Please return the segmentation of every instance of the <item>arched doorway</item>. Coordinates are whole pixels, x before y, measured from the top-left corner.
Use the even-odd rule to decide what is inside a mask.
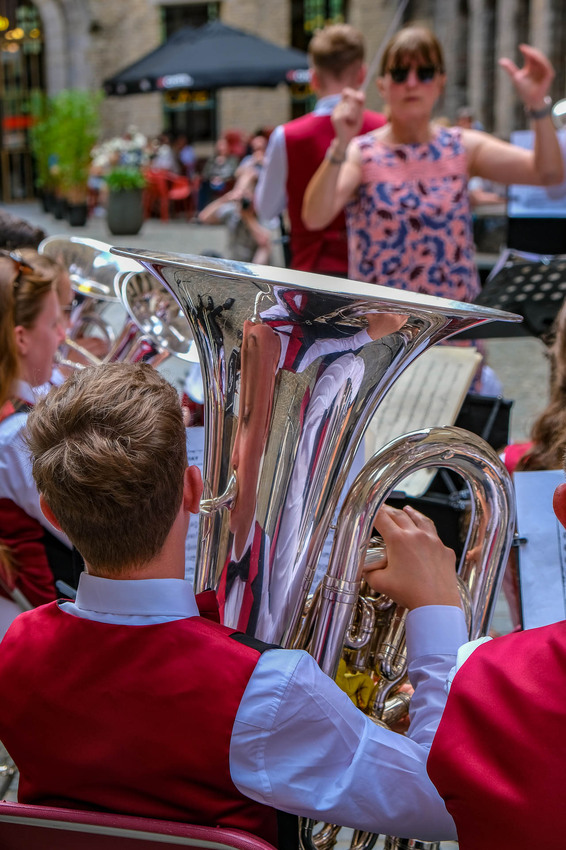
[[[43,38],[39,12],[31,0],[0,0],[0,198],[5,202],[33,197],[34,191],[34,177],[29,135],[33,112],[33,105],[41,96],[44,90]]]

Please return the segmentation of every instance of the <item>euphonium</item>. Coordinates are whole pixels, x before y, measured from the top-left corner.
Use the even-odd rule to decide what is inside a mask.
[[[171,355],[191,363],[198,363],[198,358],[189,325],[177,302],[168,290],[152,275],[145,271],[118,273],[115,281],[116,289],[131,321],[125,324],[121,335],[122,339],[118,341],[115,347],[117,354],[125,348],[129,358],[135,358],[137,350],[140,359],[148,360],[148,356],[143,351],[143,346],[149,346],[149,360],[154,366],[156,358],[164,358]],[[151,348],[156,352],[152,355]]]
[[[405,710],[405,701],[391,692],[404,675],[402,611],[367,594],[351,627],[358,600],[360,566],[367,553],[373,519],[381,502],[402,478],[424,465],[458,468],[469,481],[477,521],[473,526],[468,554],[460,567],[472,613],[472,634],[487,629],[501,571],[511,539],[513,500],[507,475],[493,452],[474,436],[455,430],[417,433],[386,448],[361,471],[345,499],[336,533],[332,529],[335,512],[368,423],[393,382],[416,357],[437,342],[488,320],[518,320],[515,316],[472,305],[330,277],[195,256],[163,254],[115,248],[117,254],[137,260],[173,294],[189,322],[201,362],[205,392],[204,490],[195,573],[196,591],[215,587],[224,622],[266,641],[287,646],[306,646],[330,675],[334,675],[346,636],[357,660],[378,657],[383,684],[373,699],[374,716],[388,719]],[[328,538],[335,540],[327,572],[313,599],[306,603]],[[375,625],[387,607],[394,612],[375,640]],[[309,828],[303,830],[304,842],[309,844]]]
[[[76,367],[77,361],[66,361],[66,356],[71,349],[80,355],[79,359],[92,364],[101,360],[80,345],[80,338],[89,335],[98,335],[107,353],[104,360],[112,360],[117,343],[114,327],[122,325],[125,315],[120,295],[116,290],[116,277],[121,274],[140,270],[139,265],[133,261],[117,257],[110,253],[110,245],[100,241],[83,237],[56,235],[45,238],[40,244],[38,251],[61,263],[68,271],[75,298],[66,339],[62,345],[64,365]]]

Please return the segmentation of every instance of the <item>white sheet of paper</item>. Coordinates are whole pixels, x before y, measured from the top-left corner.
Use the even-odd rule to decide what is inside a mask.
[[[366,455],[367,459],[393,439],[415,430],[454,424],[477,368],[482,358],[474,347],[435,346],[423,354],[404,371],[387,394],[370,423],[365,438]],[[425,469],[411,474],[398,488],[410,496],[419,497],[425,493],[437,470]]]
[[[519,568],[521,601],[524,629],[532,628],[556,622],[566,618],[566,531],[556,518],[552,506],[553,493],[557,486],[566,480],[563,470],[550,471],[518,472],[514,475],[517,504],[517,524],[519,536],[527,539],[519,548]]]
[[[187,439],[187,446],[188,464],[198,466],[202,473],[203,468],[204,448],[204,427],[200,426],[192,427],[186,429]],[[191,519],[185,545],[185,579],[192,581],[194,576],[199,524],[199,517],[195,514]]]

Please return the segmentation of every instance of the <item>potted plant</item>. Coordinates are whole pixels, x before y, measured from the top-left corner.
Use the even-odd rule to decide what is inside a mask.
[[[101,95],[92,91],[69,89],[59,92],[52,100],[51,116],[54,127],[52,145],[52,153],[57,165],[60,189],[67,201],[68,216],[70,225],[80,226],[86,224],[88,181],[91,164],[91,151],[99,135]]]
[[[35,175],[35,184],[45,212],[52,212],[57,186],[57,180],[52,171],[53,162],[52,155],[55,128],[50,99],[42,93],[33,92],[31,103],[32,122],[29,135],[31,149],[34,157]]]
[[[110,170],[105,178],[108,190],[107,217],[107,225],[111,233],[115,235],[134,235],[138,233],[142,225],[144,217],[143,198],[143,193],[146,183],[145,177],[139,169],[133,166],[119,165]]]

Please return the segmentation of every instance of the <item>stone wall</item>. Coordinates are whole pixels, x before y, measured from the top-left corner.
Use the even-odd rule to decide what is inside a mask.
[[[470,103],[486,128],[506,137],[513,128],[524,126],[522,113],[508,81],[497,65],[498,56],[511,54],[517,59],[517,43],[524,39],[549,52],[557,66],[557,77],[553,92],[555,99],[565,95],[566,10],[551,0],[411,0],[405,15],[406,20],[419,20],[434,26],[445,48],[448,78],[445,96],[437,111],[453,121],[459,106]],[[35,0],[43,21],[46,43],[47,81],[51,93],[69,85],[98,89],[105,78],[144,55],[161,41],[159,0]],[[219,131],[234,126],[249,131],[260,125],[275,125],[290,117],[290,101],[288,89],[283,85],[276,89],[225,89],[219,95]],[[249,30],[282,45],[288,45],[290,36],[290,0],[274,3],[263,0],[222,0],[221,19],[227,24]],[[105,136],[121,132],[132,122],[147,134],[159,132],[162,121],[160,94],[108,98],[103,105],[103,131]],[[349,21],[365,33],[369,62],[382,42],[395,9],[394,0],[349,0]],[[373,80],[367,90],[368,107],[380,109],[381,105]]]

